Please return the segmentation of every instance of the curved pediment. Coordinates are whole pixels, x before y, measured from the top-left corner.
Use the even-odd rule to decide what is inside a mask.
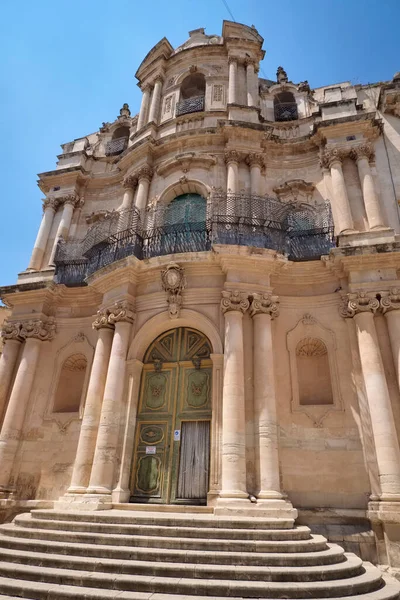
[[[185,173],[189,172],[192,168],[201,167],[208,170],[218,162],[215,156],[208,154],[201,154],[193,152],[186,152],[188,153],[177,154],[175,157],[164,162],[157,168],[157,175],[165,176],[175,171],[179,170]]]

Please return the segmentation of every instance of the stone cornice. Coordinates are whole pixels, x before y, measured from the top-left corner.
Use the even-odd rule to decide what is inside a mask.
[[[104,294],[114,288],[124,284],[137,283],[138,275],[141,269],[141,262],[134,255],[115,262],[100,269],[88,277],[87,282],[89,287],[93,288],[97,293]]]
[[[381,121],[377,117],[377,112],[371,112],[369,113],[362,113],[337,119],[332,119],[318,122],[315,124],[316,132],[316,137],[322,142],[326,142],[330,138],[335,138],[354,134],[361,133],[368,139],[374,140],[380,135],[381,129]]]
[[[365,246],[336,248],[332,250],[329,256],[325,257],[320,257],[324,265],[339,277],[348,275],[351,271],[365,271],[391,268],[400,269],[400,242],[395,242],[386,244]]]
[[[266,276],[277,273],[288,266],[289,262],[288,259],[274,250],[266,249],[261,249],[244,246],[236,246],[216,245],[212,248],[217,255],[217,259],[223,272],[226,273],[230,270],[240,270],[244,273],[255,273]]]
[[[206,153],[186,152],[179,155],[177,155],[173,158],[163,162],[156,169],[157,174],[161,176],[165,176],[177,170],[181,170],[185,173],[189,171],[193,168],[200,167],[209,169],[218,163],[216,157]]]

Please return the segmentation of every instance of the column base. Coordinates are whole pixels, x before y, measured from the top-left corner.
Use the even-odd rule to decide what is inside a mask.
[[[379,559],[382,564],[387,564],[396,569],[400,568],[400,496],[396,494],[380,496],[378,500],[373,500],[369,502],[367,516],[371,521],[372,527],[376,536],[378,553]]]
[[[378,228],[368,231],[361,232],[351,231],[342,232],[339,236],[339,247],[354,246],[367,246],[373,244],[380,244],[391,243],[395,241],[394,234],[394,230],[390,228]]]
[[[270,527],[291,528],[294,526],[294,522],[298,515],[297,510],[293,508],[291,502],[282,498],[257,499],[257,502],[251,502],[249,498],[237,497],[227,497],[222,491],[216,502],[214,510],[214,515],[219,516],[246,517],[257,518],[261,518],[265,520],[270,520],[274,522]]]
[[[130,489],[126,490],[121,488],[115,488],[112,492],[112,501],[114,504],[121,503],[129,503],[130,498],[131,494],[131,490]]]
[[[111,494],[88,494],[90,493],[82,494],[66,494],[58,499],[60,500],[54,502],[54,510],[67,511],[88,511],[111,510],[113,505]]]

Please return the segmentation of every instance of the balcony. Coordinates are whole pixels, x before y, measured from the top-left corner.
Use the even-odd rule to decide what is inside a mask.
[[[116,213],[108,220],[92,227],[84,240],[59,243],[55,259],[56,268],[55,281],[70,286],[85,285],[85,278],[100,269],[128,256],[135,256],[140,260],[158,256],[179,253],[209,251],[214,244],[250,246],[275,250],[294,261],[316,260],[336,246],[330,207],[326,204],[317,210],[311,207],[298,207],[272,198],[246,195],[216,194],[212,197],[211,207],[205,216],[193,210],[189,219],[182,219],[178,222],[167,222],[165,206],[147,212],[144,225],[136,208],[122,213]]]
[[[298,113],[297,104],[294,102],[278,102],[274,106],[275,121],[281,122],[286,121],[292,121],[298,119]]]
[[[176,117],[186,114],[200,112],[204,111],[205,101],[205,95],[200,95],[202,96],[198,96],[183,100],[177,103],[176,108]]]
[[[121,154],[125,149],[127,147],[128,139],[127,137],[121,137],[107,142],[105,150],[105,155],[108,156],[113,156]]]

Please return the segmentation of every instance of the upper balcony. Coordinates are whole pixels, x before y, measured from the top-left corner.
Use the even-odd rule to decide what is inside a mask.
[[[237,195],[215,194],[210,203],[194,193],[176,198],[168,205],[159,206],[147,212],[143,223],[136,208],[121,213],[115,212],[110,218],[91,228],[84,239],[59,243],[55,258],[56,270],[55,281],[69,286],[85,285],[85,279],[98,270],[128,256],[135,256],[140,260],[157,256],[180,253],[208,251],[216,244],[233,245],[272,249],[295,261],[317,260],[335,246],[332,217],[329,205],[323,205],[318,209],[308,206],[285,203],[273,198],[241,194]]]
[[[176,104],[176,115],[177,117],[182,115],[204,111],[205,105],[205,95],[200,95],[202,96],[197,96],[190,98],[182,100]]]

